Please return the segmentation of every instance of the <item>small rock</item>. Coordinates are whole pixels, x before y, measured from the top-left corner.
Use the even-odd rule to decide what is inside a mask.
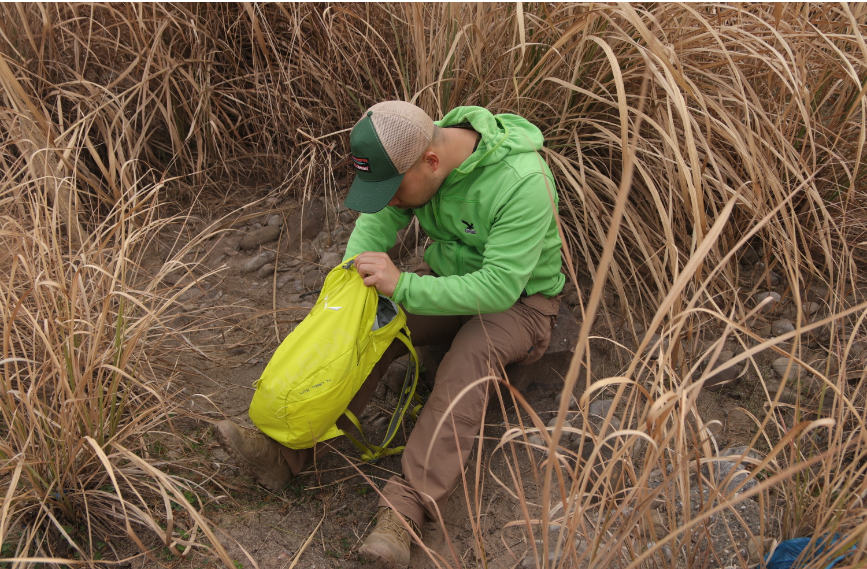
[[[528,443],[534,447],[534,450],[542,450],[547,448],[547,442],[539,435],[534,433],[527,436]]]
[[[762,254],[761,249],[748,244],[744,248],[741,255],[741,262],[745,264],[751,265],[755,265],[760,259]]]
[[[574,395],[569,396],[569,402],[567,410],[572,410],[577,408],[578,402]],[[558,392],[554,399],[555,406],[559,407],[562,401],[563,391]]]
[[[657,333],[650,336],[649,342],[645,350],[644,354],[652,359],[656,359],[659,355],[660,349],[664,352],[668,346],[668,338],[666,337],[660,346],[660,337]]]
[[[827,300],[829,292],[827,288],[819,285],[811,285],[807,292],[807,296],[810,300],[819,301],[823,301]]]
[[[304,203],[301,208],[294,213],[290,218],[288,222],[290,241],[296,244],[302,241],[311,239],[321,232],[324,226],[325,214],[325,210],[322,199],[313,199]]]
[[[580,301],[578,295],[576,291],[572,291],[567,294],[563,297],[563,301],[570,306],[574,306],[578,305]]]
[[[323,253],[320,260],[320,264],[326,269],[330,270],[340,264],[342,260],[342,254],[331,252]]]
[[[333,238],[332,240],[334,243],[343,244],[347,243],[350,236],[350,232],[346,228],[339,226],[332,234]]]
[[[786,334],[795,330],[794,326],[790,320],[781,319],[773,322],[771,326],[771,332],[776,336],[780,336]]]
[[[781,296],[779,293],[772,291],[764,291],[756,294],[755,298],[757,305],[762,304],[764,300],[766,303],[761,310],[761,312],[769,312],[775,309],[781,300]],[[765,301],[768,297],[772,300]]]
[[[795,379],[804,375],[804,370],[798,363],[794,362],[788,357],[783,356],[773,361],[772,366],[775,373],[781,378],[785,377],[786,372],[788,368],[788,377],[791,379]]]
[[[763,338],[770,338],[772,334],[772,327],[770,324],[766,324],[757,328],[754,330],[756,334]]]
[[[745,445],[733,447],[725,449],[720,452],[719,456],[724,457],[732,456],[733,457],[740,457],[746,454],[746,456],[760,461],[763,457],[756,451]]]
[[[727,386],[732,386],[740,379],[740,375],[744,368],[746,362],[742,362],[721,370],[706,380],[704,388],[712,392],[717,391]],[[730,350],[725,350],[720,353],[713,368],[719,368],[734,357],[734,353]]]
[[[764,555],[768,553],[773,545],[773,538],[766,538],[763,542],[764,548],[760,551],[757,545],[757,538],[750,539],[747,547],[749,555],[749,561],[750,565],[758,564],[764,559]]]
[[[668,544],[660,546],[659,550],[661,554],[665,561],[664,564],[657,561],[657,564],[661,566],[672,566],[672,558],[673,558],[671,546]],[[647,543],[648,549],[653,548],[657,542],[650,541]],[[656,509],[653,513],[657,513]]]
[[[653,510],[651,513],[652,526],[655,533],[655,538],[658,540],[668,535],[669,533],[666,527],[665,521],[659,511]],[[653,534],[650,533],[650,528],[648,525],[643,533],[646,538],[654,538]]]
[[[395,360],[394,360],[382,377],[381,382],[392,392],[398,394],[402,390],[407,371],[407,356],[403,356]]]
[[[276,240],[279,236],[281,231],[281,227],[271,226],[265,226],[246,235],[239,243],[240,250],[253,250],[259,246]]]
[[[561,431],[560,447],[569,446],[577,440],[578,434],[563,430],[565,431]],[[549,433],[552,433],[556,425],[558,418],[555,416],[548,421],[547,425]],[[572,422],[564,419],[563,425],[563,429],[569,429],[573,428]]]
[[[331,235],[327,231],[323,230],[314,237],[312,241],[313,245],[318,249],[329,247],[332,243],[331,239]]]
[[[276,282],[276,286],[278,290],[283,288],[290,281],[294,280],[295,276],[292,272],[285,272],[279,276]]]
[[[781,276],[773,270],[769,272],[769,273],[767,282],[772,286],[776,286],[780,284],[781,280]]]
[[[238,254],[239,253],[237,249],[235,248],[225,247],[223,250],[224,254],[228,256],[234,256]]]
[[[177,300],[178,302],[185,303],[198,298],[202,296],[205,292],[200,288],[196,287],[192,287],[178,295]]]
[[[311,290],[321,288],[324,281],[325,275],[322,271],[315,269],[304,274],[302,278],[302,283],[305,288]]]
[[[222,448],[218,447],[212,450],[212,456],[217,462],[221,463],[225,463],[230,460],[230,456]]]
[[[714,471],[715,484],[719,484],[734,471],[732,477],[721,491],[723,495],[731,495],[743,481],[749,477],[749,473],[745,471],[743,462],[736,466],[736,462],[726,461],[713,461]],[[739,493],[747,491],[758,485],[757,479],[752,479],[737,490]]]
[[[604,399],[592,402],[588,409],[588,424],[584,425],[582,430],[589,431],[595,436],[596,440],[601,440],[615,431],[620,429],[621,424],[618,417],[613,415],[606,431],[602,432],[604,420],[610,409],[613,401]],[[585,459],[589,459],[595,447],[595,443],[591,437],[587,436],[584,441],[584,445],[582,453]],[[599,454],[603,461],[609,461],[613,455],[612,440],[609,440]],[[577,450],[581,442],[581,435],[576,434],[569,446],[571,450]]]
[[[284,222],[282,217],[278,214],[274,214],[268,218],[267,223],[268,226],[277,227],[282,227]]]
[[[607,415],[610,410],[613,400],[601,399],[595,401],[591,403],[588,409],[588,414],[596,417],[603,418]]]
[[[831,337],[831,329],[830,325],[825,325],[812,330],[808,334],[806,344],[812,349],[828,349]]]
[[[213,262],[215,266],[219,266],[226,260],[227,256],[226,254],[221,254]]]
[[[206,301],[212,301],[219,300],[224,294],[223,290],[214,288],[206,292],[204,296]]]
[[[757,262],[753,269],[753,273],[756,284],[767,283],[771,286],[775,286],[779,285],[781,278],[779,274],[773,270],[767,271],[764,262]]]
[[[314,305],[314,303],[308,300],[304,300],[306,301],[302,301],[299,305],[299,307],[304,308],[312,308]]]
[[[809,302],[803,305],[804,311],[807,315],[812,315],[816,313],[821,307],[817,302]]]
[[[235,347],[227,350],[227,354],[230,355],[240,355],[246,353],[246,348],[242,347]]]
[[[302,260],[313,263],[317,262],[319,258],[319,252],[317,248],[310,242],[305,242],[301,244]]]
[[[247,261],[242,267],[242,271],[246,273],[251,273],[259,270],[263,266],[276,258],[276,252],[272,251],[264,251]]]
[[[782,390],[779,397],[779,403],[790,405],[796,404],[798,397],[796,393],[790,388],[787,387]],[[769,395],[771,400],[775,399],[780,391],[780,381],[771,380],[766,382]]]
[[[273,275],[276,266],[272,263],[267,263],[258,269],[256,273],[256,278],[263,279]]]

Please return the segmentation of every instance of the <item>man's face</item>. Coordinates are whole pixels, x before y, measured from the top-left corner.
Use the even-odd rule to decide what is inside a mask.
[[[428,204],[438,190],[443,180],[436,168],[432,168],[430,161],[424,157],[415,163],[406,173],[396,193],[388,205],[404,209],[416,209]]]

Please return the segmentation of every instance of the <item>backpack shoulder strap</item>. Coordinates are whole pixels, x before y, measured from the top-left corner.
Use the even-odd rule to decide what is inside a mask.
[[[361,435],[361,441],[346,432],[347,438],[362,452],[361,459],[365,462],[375,462],[382,457],[400,453],[404,450],[404,446],[388,448],[388,446],[395,436],[402,421],[403,416],[409,409],[413,401],[421,402],[416,393],[419,373],[419,362],[417,354],[411,342],[409,329],[404,325],[403,331],[396,332],[395,337],[407,346],[410,356],[410,361],[395,411],[390,421],[381,445],[367,443],[361,423],[348,408],[344,413],[355,426]],[[412,416],[416,416],[421,406],[419,403],[411,412]]]

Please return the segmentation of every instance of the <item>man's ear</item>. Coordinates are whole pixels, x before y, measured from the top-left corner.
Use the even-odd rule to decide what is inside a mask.
[[[433,150],[427,150],[422,156],[422,160],[428,165],[433,172],[437,171],[440,165],[440,159],[437,153]]]

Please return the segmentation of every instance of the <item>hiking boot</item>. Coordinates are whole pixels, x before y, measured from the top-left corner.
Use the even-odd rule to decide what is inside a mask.
[[[215,435],[222,448],[236,461],[246,468],[257,482],[273,492],[277,493],[287,484],[291,476],[291,471],[282,454],[280,444],[260,432],[255,433],[241,429],[229,420],[223,420],[215,424],[214,429]]]
[[[368,561],[376,561],[380,567],[391,569],[405,569],[409,566],[411,535],[400,519],[400,514],[387,507],[380,507],[377,514],[377,523],[374,529],[364,542],[358,553]],[[412,521],[406,518],[407,522],[418,535],[418,529]]]

